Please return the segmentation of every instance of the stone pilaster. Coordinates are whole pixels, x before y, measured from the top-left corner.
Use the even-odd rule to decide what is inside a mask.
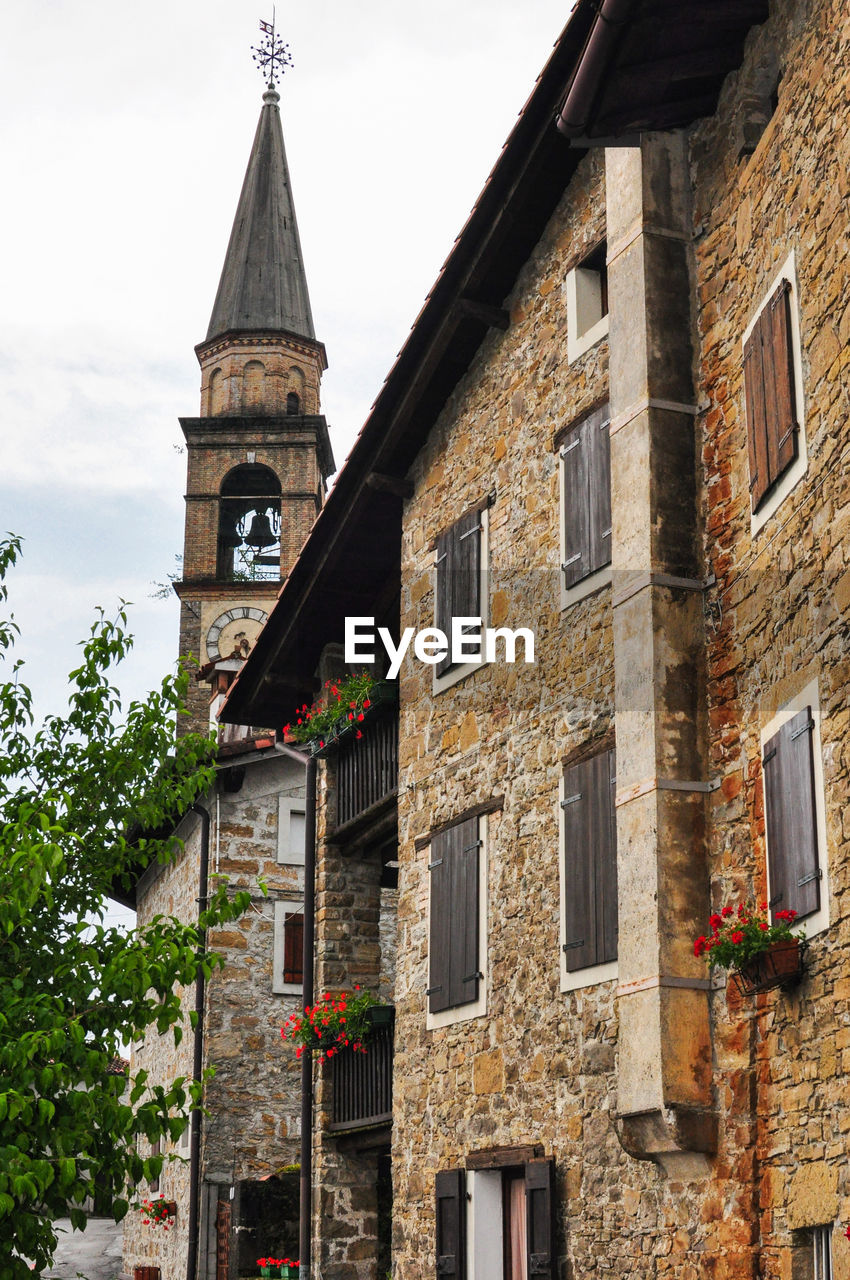
[[[692,940],[704,925],[708,901],[704,841],[703,615],[696,484],[691,300],[692,275],[688,169],[684,138],[674,135],[651,135],[638,147],[609,150],[606,163],[610,320],[610,364],[618,858],[620,910],[618,999],[620,1026],[618,1105],[620,1141],[633,1156],[654,1159],[676,1174],[699,1172],[705,1160],[692,1154],[714,1149],[716,1124],[711,1109],[711,1058],[706,972],[693,955]]]

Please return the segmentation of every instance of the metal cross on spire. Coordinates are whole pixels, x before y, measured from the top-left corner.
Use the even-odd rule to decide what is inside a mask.
[[[259,25],[264,37],[259,46],[252,46],[253,59],[266,77],[268,88],[274,90],[276,69],[282,77],[287,67],[293,65],[288,45],[275,32],[275,11],[273,7],[273,17],[271,23],[260,19]]]

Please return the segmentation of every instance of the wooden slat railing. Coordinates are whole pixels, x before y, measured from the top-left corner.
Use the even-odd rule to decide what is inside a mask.
[[[345,1049],[332,1059],[332,1084],[333,1092],[331,1130],[344,1131],[390,1121],[392,1113],[392,1086],[394,1025],[392,1020],[387,1024],[374,1027],[367,1044],[367,1052],[361,1053]]]
[[[337,762],[337,824],[341,827],[396,790],[398,775],[398,715],[394,713],[368,722],[364,728],[362,739],[350,735],[341,741]]]

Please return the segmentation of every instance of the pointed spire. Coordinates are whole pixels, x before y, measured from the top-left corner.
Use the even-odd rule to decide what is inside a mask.
[[[263,96],[263,106],[257,128],[207,335],[207,341],[231,331],[282,330],[314,340],[314,329],[293,202],[278,105],[280,95],[270,86]]]

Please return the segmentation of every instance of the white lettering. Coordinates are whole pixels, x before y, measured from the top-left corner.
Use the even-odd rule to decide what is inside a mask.
[[[474,663],[480,663],[482,659],[481,636],[481,617],[452,617],[451,624],[451,652],[453,664]]]
[[[448,640],[445,633],[441,630],[436,628],[426,628],[417,633],[414,642],[414,653],[419,660],[430,665],[435,665],[441,661],[447,656],[449,649]]]
[[[370,652],[362,652],[357,648],[360,643],[374,645],[374,632],[370,630],[366,633],[358,635],[358,628],[374,627],[374,617],[362,617],[346,617],[344,627],[344,659],[346,663],[356,663],[361,662],[372,663],[375,659],[374,650]]]
[[[398,648],[394,645],[390,631],[381,626],[378,630],[378,634],[390,659],[390,666],[387,673],[387,679],[395,679],[399,673],[400,667],[409,646],[411,639],[414,635],[414,628],[410,627],[403,629]]]
[[[496,643],[499,638],[505,641],[505,662],[512,664],[516,662],[516,645],[517,639],[523,639],[525,659],[526,664],[535,662],[534,651],[535,640],[533,631],[527,628],[520,628],[515,631],[508,628],[486,628],[485,633],[485,662],[496,662]]]

